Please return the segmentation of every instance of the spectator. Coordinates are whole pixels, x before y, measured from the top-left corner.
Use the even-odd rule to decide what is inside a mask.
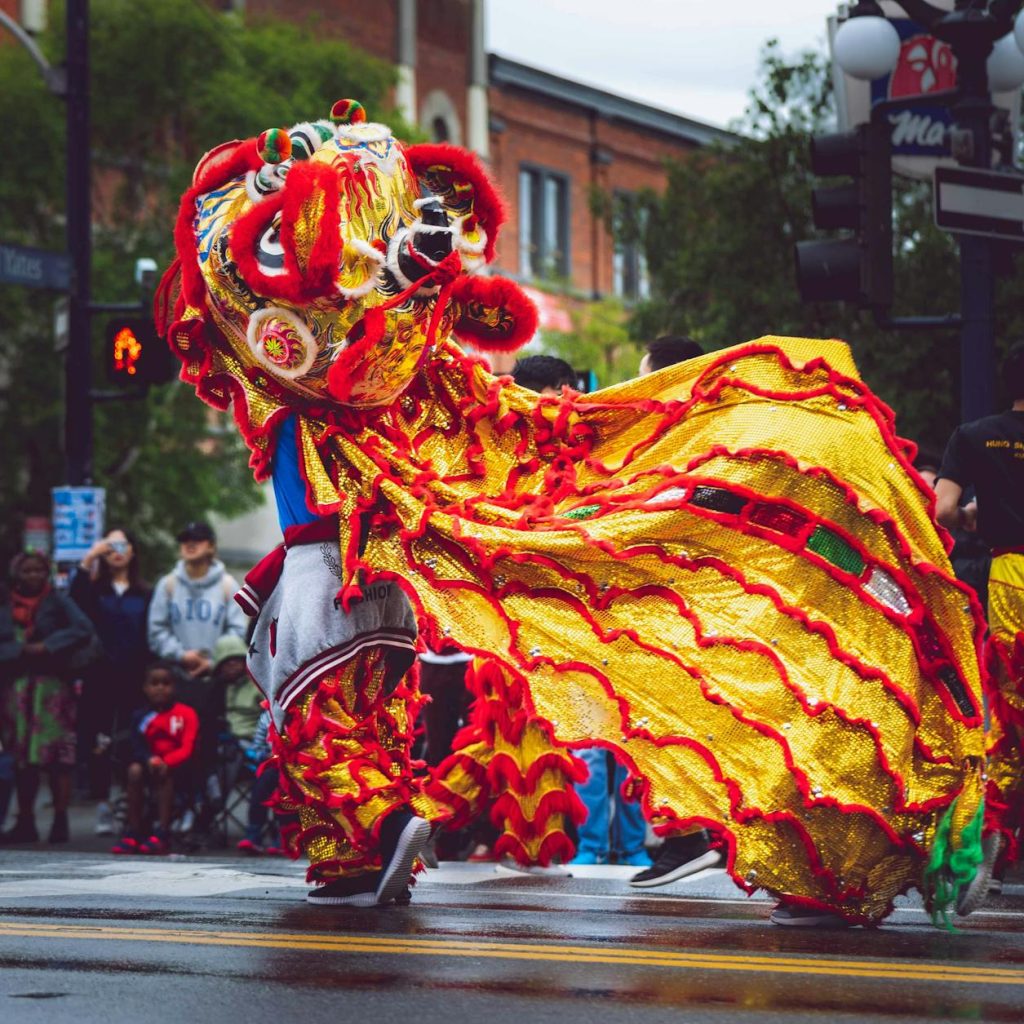
[[[223,717],[228,733],[244,745],[250,744],[257,728],[264,698],[249,676],[246,667],[247,644],[241,638],[232,634],[224,634],[215,644],[213,659],[213,680],[222,696]]]
[[[263,764],[272,756],[268,735],[271,720],[269,710],[262,710],[254,734],[244,752],[246,761],[256,776],[249,794],[248,819],[244,838],[237,845],[238,850],[249,855],[286,855],[286,850],[282,847],[276,821],[282,825],[297,824],[298,816],[291,814],[277,814],[275,824],[270,824],[268,804],[278,787],[279,771],[275,764]]]
[[[199,678],[210,671],[212,654],[218,638],[226,633],[245,638],[247,624],[244,614],[232,597],[239,586],[216,558],[216,538],[212,528],[204,522],[191,522],[179,533],[180,559],[172,572],[161,578],[155,587],[148,618],[148,641],[153,653],[161,658],[180,664],[190,678]]]
[[[12,565],[12,589],[0,597],[0,671],[5,689],[4,748],[14,754],[18,815],[14,827],[2,836],[4,842],[23,843],[38,841],[34,810],[42,770],[48,773],[53,805],[53,819],[48,842],[61,843],[69,840],[68,810],[76,748],[75,699],[72,684],[74,654],[87,648],[95,637],[90,621],[74,603],[51,589],[49,560],[42,554],[25,552],[16,557]]]
[[[648,343],[646,353],[642,359],[638,371],[638,376],[642,377],[675,364],[703,355],[704,351],[701,345],[688,337],[680,335],[664,335]]]
[[[516,384],[534,391],[545,397],[561,395],[563,385],[574,389],[577,384],[577,376],[570,364],[559,358],[547,355],[533,355],[518,360],[511,372]]]
[[[192,792],[191,770],[198,734],[198,719],[193,709],[175,700],[175,668],[168,662],[155,662],[146,672],[142,688],[147,707],[134,712],[131,730],[132,752],[127,774],[126,788],[128,807],[126,833],[110,851],[116,854],[163,854],[169,851],[170,826],[173,819],[176,792]],[[146,812],[147,795],[152,795],[156,802],[158,826],[151,831]]]
[[[95,831],[97,835],[110,835],[113,830],[113,819],[109,802],[111,776],[110,759],[112,739],[118,732],[127,730],[145,668],[150,656],[147,641],[147,616],[153,590],[140,577],[140,551],[135,537],[125,529],[113,528],[91,548],[82,560],[71,581],[70,596],[91,620],[102,645],[103,657],[85,672],[83,693],[79,706],[80,761],[86,761],[89,767],[90,795],[99,801]]]
[[[982,842],[986,864],[996,863],[991,885],[998,890],[1008,861],[1018,856],[1018,834],[1024,821],[1024,777],[1021,770],[1021,748],[1024,741],[1020,709],[1021,693],[1024,688],[1024,340],[1013,345],[1000,370],[1012,406],[1006,411],[960,425],[947,444],[936,486],[936,517],[944,527],[980,533],[992,547],[988,595],[988,662],[992,681],[988,694],[988,708],[992,721],[988,742],[988,808]],[[977,500],[962,504],[963,492],[973,486]],[[967,890],[965,901],[983,898],[985,892]]]

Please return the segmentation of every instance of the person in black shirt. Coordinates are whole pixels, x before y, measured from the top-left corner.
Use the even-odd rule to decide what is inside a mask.
[[[989,757],[985,848],[987,857],[1000,857],[994,876],[996,887],[1007,863],[1017,858],[1018,836],[1024,817],[1024,772],[1021,759],[1024,736],[1024,341],[1013,345],[1001,369],[1013,405],[1010,410],[959,426],[948,443],[936,487],[937,517],[941,525],[979,531],[992,546],[993,556],[989,579],[988,614],[990,632],[987,656],[991,674],[987,695],[991,722],[987,748]],[[973,485],[977,500],[961,507],[959,503],[963,490]]]

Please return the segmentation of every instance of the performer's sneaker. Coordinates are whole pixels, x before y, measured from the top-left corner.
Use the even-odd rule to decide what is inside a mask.
[[[344,906],[371,907],[377,903],[376,892],[379,876],[377,872],[368,872],[353,876],[340,878],[309,891],[306,897],[308,903],[319,906]]]
[[[410,880],[414,862],[431,837],[431,827],[428,821],[415,815],[408,809],[403,807],[394,811],[385,818],[380,829],[380,846],[382,869],[376,891],[376,903],[381,904],[389,903],[397,897]]]
[[[974,878],[959,894],[956,905],[956,913],[960,916],[966,916],[978,909],[984,901],[990,890],[994,868],[1002,847],[1002,834],[995,832],[984,836],[981,841],[983,854],[982,860],[977,869]]]
[[[780,901],[773,910],[770,916],[770,923],[785,927],[795,927],[829,929],[837,929],[849,927],[849,923],[840,915],[821,909],[793,904]]]
[[[630,886],[640,888],[651,888],[665,885],[705,869],[721,865],[724,861],[721,851],[711,846],[706,832],[700,831],[689,835],[670,837],[664,842],[653,865],[633,876],[629,882]]]
[[[270,852],[249,838],[243,838],[237,843],[236,848],[239,852],[249,856],[260,856]]]

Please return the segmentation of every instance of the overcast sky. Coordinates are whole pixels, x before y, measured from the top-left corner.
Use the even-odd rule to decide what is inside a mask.
[[[807,49],[826,50],[826,18],[839,6],[834,0],[525,0],[487,0],[487,31],[489,51],[722,127],[743,113],[748,92],[756,78],[759,51],[768,38],[778,37],[786,56]]]

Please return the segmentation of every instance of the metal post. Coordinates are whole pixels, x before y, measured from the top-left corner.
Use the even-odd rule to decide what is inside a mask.
[[[91,237],[89,74],[88,46],[89,16],[88,0],[66,0],[67,67],[66,148],[67,159],[66,202],[67,244],[72,268],[69,298],[69,333],[65,367],[65,454],[67,483],[74,486],[92,482],[93,431],[91,402],[92,366],[90,311]]]
[[[968,422],[995,412],[996,357],[994,316],[995,294],[995,281],[992,240],[983,236],[959,235],[961,282],[961,311],[962,321],[960,342],[961,394],[960,422]],[[958,128],[969,132],[974,143],[960,161],[960,165],[989,169],[991,165],[990,105],[986,87],[984,97],[969,97],[952,109]]]
[[[961,278],[961,422],[969,422],[994,412],[996,367],[994,322],[995,284],[992,240],[982,236],[959,235]],[[957,85],[962,95],[951,107],[955,128],[953,151],[960,166],[990,169],[992,160],[991,117],[993,110],[987,79],[987,61],[998,31],[992,18],[980,18],[970,9],[961,10],[957,9],[943,19],[937,34],[949,40],[957,60]]]

